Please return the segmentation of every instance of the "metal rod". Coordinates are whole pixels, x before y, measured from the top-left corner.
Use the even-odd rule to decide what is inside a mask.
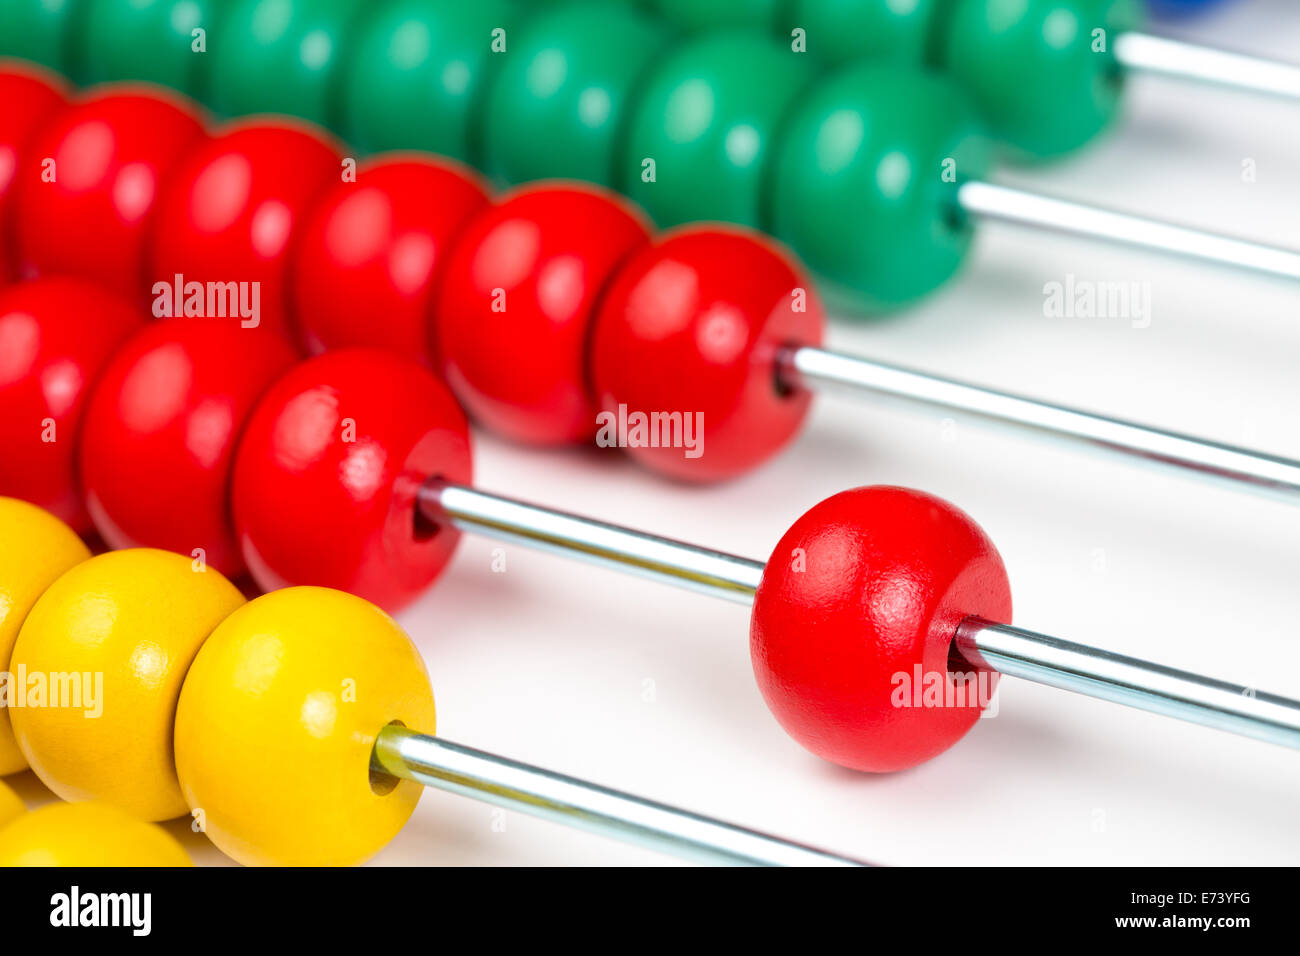
[[[959,626],[956,641],[958,650],[973,664],[982,663],[1002,673],[1043,684],[1275,744],[1300,750],[1300,702],[1227,682],[1212,679],[1022,629],[969,617]]]
[[[782,357],[779,372],[784,385],[804,388],[812,384],[861,390],[969,413],[999,422],[1011,423],[1154,462],[1190,470],[1198,475],[1283,495],[1294,503],[1300,501],[1300,462],[1099,415],[891,365],[803,346],[788,350]]]
[[[535,549],[580,558],[594,564],[628,570],[645,577],[748,605],[762,576],[762,563],[487,493],[460,486],[431,483],[420,489],[419,498],[424,516],[436,523],[447,521],[458,528],[505,541],[527,545]]]
[[[1030,632],[971,619],[964,631],[953,635],[959,650],[974,663],[987,651],[986,662],[1003,673],[1132,707],[1300,749],[1300,703],[1271,694],[1254,695],[1267,706],[1251,703],[1229,708],[1226,695],[1209,691],[1242,690],[1226,683]],[[423,516],[436,523],[448,522],[460,529],[565,555],[606,567],[627,568],[647,577],[749,605],[761,579],[763,565],[759,562],[545,508],[461,486],[434,481],[420,488],[419,503]]]
[[[1196,260],[1237,267],[1256,272],[1293,279],[1300,278],[1300,252],[1118,212],[1080,203],[1046,197],[1016,188],[975,181],[958,186],[957,202],[966,213],[978,217],[1034,227],[1063,234],[1110,240],[1122,245],[1155,250]]]
[[[654,850],[712,865],[823,866],[862,866],[867,864],[516,761],[412,731],[399,725],[388,725],[380,731],[373,750],[372,763],[379,770],[401,778]]]
[[[1113,52],[1117,62],[1127,71],[1138,71],[1300,101],[1300,68],[1292,64],[1209,48],[1180,41],[1136,32],[1123,33],[1114,40]]]

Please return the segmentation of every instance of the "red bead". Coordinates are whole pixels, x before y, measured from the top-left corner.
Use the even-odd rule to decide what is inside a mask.
[[[246,287],[250,297],[257,290],[259,326],[293,337],[287,303],[291,247],[314,200],[342,171],[340,153],[321,131],[307,124],[278,116],[274,124],[249,120],[235,124],[186,157],[162,195],[156,225],[151,279],[156,296],[164,297],[179,273],[186,283],[259,283]]]
[[[416,492],[431,476],[468,484],[472,474],[467,422],[452,395],[431,372],[411,361],[380,350],[346,348],[300,363],[270,389],[253,413],[237,451],[232,501],[237,533],[245,562],[265,590],[290,585],[319,585],[350,591],[393,612],[412,600],[438,576],[454,550],[460,534],[452,527],[433,527],[417,517]]]
[[[636,208],[608,191],[577,184],[570,186],[532,186],[510,194],[471,224],[451,255],[436,302],[434,328],[445,377],[472,417],[486,427],[517,440],[543,445],[589,440],[596,430],[596,411],[588,384],[586,356],[591,322],[601,293],[619,264],[650,238],[647,220]]]
[[[621,437],[632,455],[653,469],[677,478],[703,482],[726,479],[744,473],[772,456],[795,435],[807,411],[811,396],[805,391],[782,391],[777,380],[777,356],[785,345],[817,345],[823,336],[824,314],[815,292],[784,251],[758,234],[737,226],[698,226],[669,232],[622,267],[605,296],[595,321],[591,347],[591,380],[602,411],[635,425],[634,415],[680,414],[683,425],[670,434],[631,427]],[[688,435],[684,425],[693,420],[697,429]],[[693,436],[699,446],[692,448],[685,439]]]
[[[167,92],[135,84],[114,84],[72,104],[46,125],[32,143],[34,154],[52,161],[53,181],[32,170],[19,186],[16,199],[17,242],[20,266],[24,274],[68,274],[92,279],[127,296],[143,301],[150,285],[146,280],[147,246],[159,192],[185,152],[204,140],[199,114],[187,101]]]
[[[0,70],[0,101],[4,106],[0,113],[0,282],[10,281],[18,276],[16,250],[13,245],[12,205],[21,166],[23,179],[39,175],[41,157],[30,150],[30,143],[40,128],[61,110],[65,103],[64,87],[60,78],[34,65],[12,60],[3,60]]]
[[[235,324],[175,318],[152,324],[129,341],[106,367],[87,405],[81,439],[81,472],[87,505],[96,527],[109,545],[116,548],[148,546],[189,554],[201,548],[204,562],[230,577],[244,569],[229,516],[229,486],[237,437],[261,394],[295,362],[295,352],[279,337],[254,333]]]
[[[340,182],[321,198],[307,223],[296,256],[294,279],[294,314],[307,349],[314,353],[346,346],[378,346],[429,364],[429,313],[434,285],[454,238],[488,201],[485,188],[471,171],[451,161],[424,157],[416,159],[385,159],[359,168],[355,182]]]
[[[952,649],[957,625],[971,614],[1004,624],[1011,621],[1010,589],[1003,563],[992,542],[968,515],[939,498],[903,488],[878,486],[845,491],[820,503],[796,521],[779,542],[765,568],[755,599],[751,627],[751,655],[757,682],[770,710],[788,733],[806,749],[834,763],[857,770],[883,772],[905,769],[942,753],[970,729],[996,686],[996,674],[985,670],[962,689],[953,674],[979,674]]]
[[[87,394],[119,344],[145,323],[146,313],[119,297],[85,281],[52,276],[0,289],[0,495],[22,498],[49,510],[81,533],[90,530],[90,519],[84,508],[77,471],[78,436]]]

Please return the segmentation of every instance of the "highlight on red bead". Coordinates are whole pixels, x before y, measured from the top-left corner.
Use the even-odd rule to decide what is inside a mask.
[[[91,90],[47,123],[29,146],[34,155],[41,157],[42,168],[25,174],[16,191],[16,231],[20,268],[25,275],[64,274],[87,277],[132,298],[141,298],[147,290],[146,271],[150,231],[159,194],[185,152],[203,142],[202,118],[191,102],[158,88],[141,84],[114,84]]]
[[[453,161],[413,154],[396,154],[374,159],[358,167],[355,181],[340,182],[318,199],[297,248],[293,285],[294,316],[307,350],[314,354],[333,348],[375,345],[432,365],[428,355],[431,300],[436,280],[458,235],[488,201],[486,189],[475,173]]]
[[[246,564],[264,590],[291,585],[319,585],[349,591],[394,612],[412,600],[436,578],[450,558],[460,535],[453,527],[432,527],[417,516],[417,490],[432,477],[465,484],[473,477],[467,422],[451,393],[432,373],[415,362],[376,349],[343,349],[302,362],[272,386],[255,408],[240,442],[235,465],[232,500],[237,535]]]
[[[991,540],[968,515],[940,498],[905,488],[874,485],[843,492],[819,503],[795,522],[772,551],[756,594],[751,622],[751,656],[756,679],[767,705],[786,732],[813,754],[850,769],[874,772],[899,771],[928,760],[950,747],[973,726],[996,687],[997,673],[967,663],[953,648],[959,622],[972,614],[999,623],[1011,623],[1011,590],[1003,563]]]
[[[824,310],[808,277],[799,270],[788,253],[766,237],[742,227],[709,225],[670,230],[624,265],[605,294],[594,323],[589,369],[596,399],[613,434],[634,457],[652,469],[679,479],[701,482],[723,480],[743,474],[776,454],[797,432],[809,407],[810,393],[780,388],[777,362],[786,346],[820,345],[825,327]]]
[[[185,157],[160,197],[150,271],[155,315],[218,318],[296,338],[289,317],[289,272],[294,241],[317,197],[342,175],[342,154],[327,134],[309,124],[286,117],[237,121]]]
[[[82,534],[91,528],[83,501],[77,466],[77,450],[86,398],[114,352],[126,338],[145,324],[146,312],[113,293],[87,281],[64,277],[47,277],[0,289],[0,409],[0,495],[23,499],[47,509]]]
[[[0,58],[0,103],[4,104],[0,114],[0,282],[11,281],[19,276],[12,226],[12,207],[17,182],[39,175],[41,156],[31,153],[29,146],[39,131],[66,103],[66,87],[62,78],[33,64]]]
[[[234,324],[182,318],[154,322],[127,342],[107,365],[87,405],[80,443],[80,465],[87,506],[98,531],[112,548],[154,547],[189,555],[230,577],[244,570],[229,514],[229,492],[236,442],[259,396],[295,362],[296,354],[280,337],[258,334]]]
[[[434,318],[435,353],[440,356],[443,374],[474,420],[515,440],[539,445],[588,441],[596,432],[596,413],[587,376],[586,354],[591,324],[600,296],[621,262],[650,239],[649,222],[635,206],[610,191],[578,183],[534,184],[509,193],[474,220],[453,250],[437,297]]]

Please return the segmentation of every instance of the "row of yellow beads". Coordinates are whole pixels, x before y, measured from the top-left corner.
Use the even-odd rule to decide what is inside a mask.
[[[80,809],[57,805],[27,814],[15,813],[12,793],[0,789],[0,863],[178,865],[186,855],[163,830],[145,824],[188,814],[220,849],[243,864],[347,865],[368,859],[396,835],[413,810],[422,788],[405,780],[394,788],[372,785],[369,758],[376,734],[393,720],[429,734],[434,730],[434,699],[422,658],[406,634],[381,610],[354,596],[324,588],[289,588],[248,601],[220,573],[179,555],[152,549],[131,549],[94,556],[64,523],[26,502],[0,497],[0,672],[8,682],[0,719],[0,776],[30,767],[48,788]]]

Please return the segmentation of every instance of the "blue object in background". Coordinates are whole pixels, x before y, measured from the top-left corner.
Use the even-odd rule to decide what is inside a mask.
[[[1154,14],[1164,16],[1174,16],[1192,13],[1218,4],[1222,0],[1148,0],[1148,5]]]

